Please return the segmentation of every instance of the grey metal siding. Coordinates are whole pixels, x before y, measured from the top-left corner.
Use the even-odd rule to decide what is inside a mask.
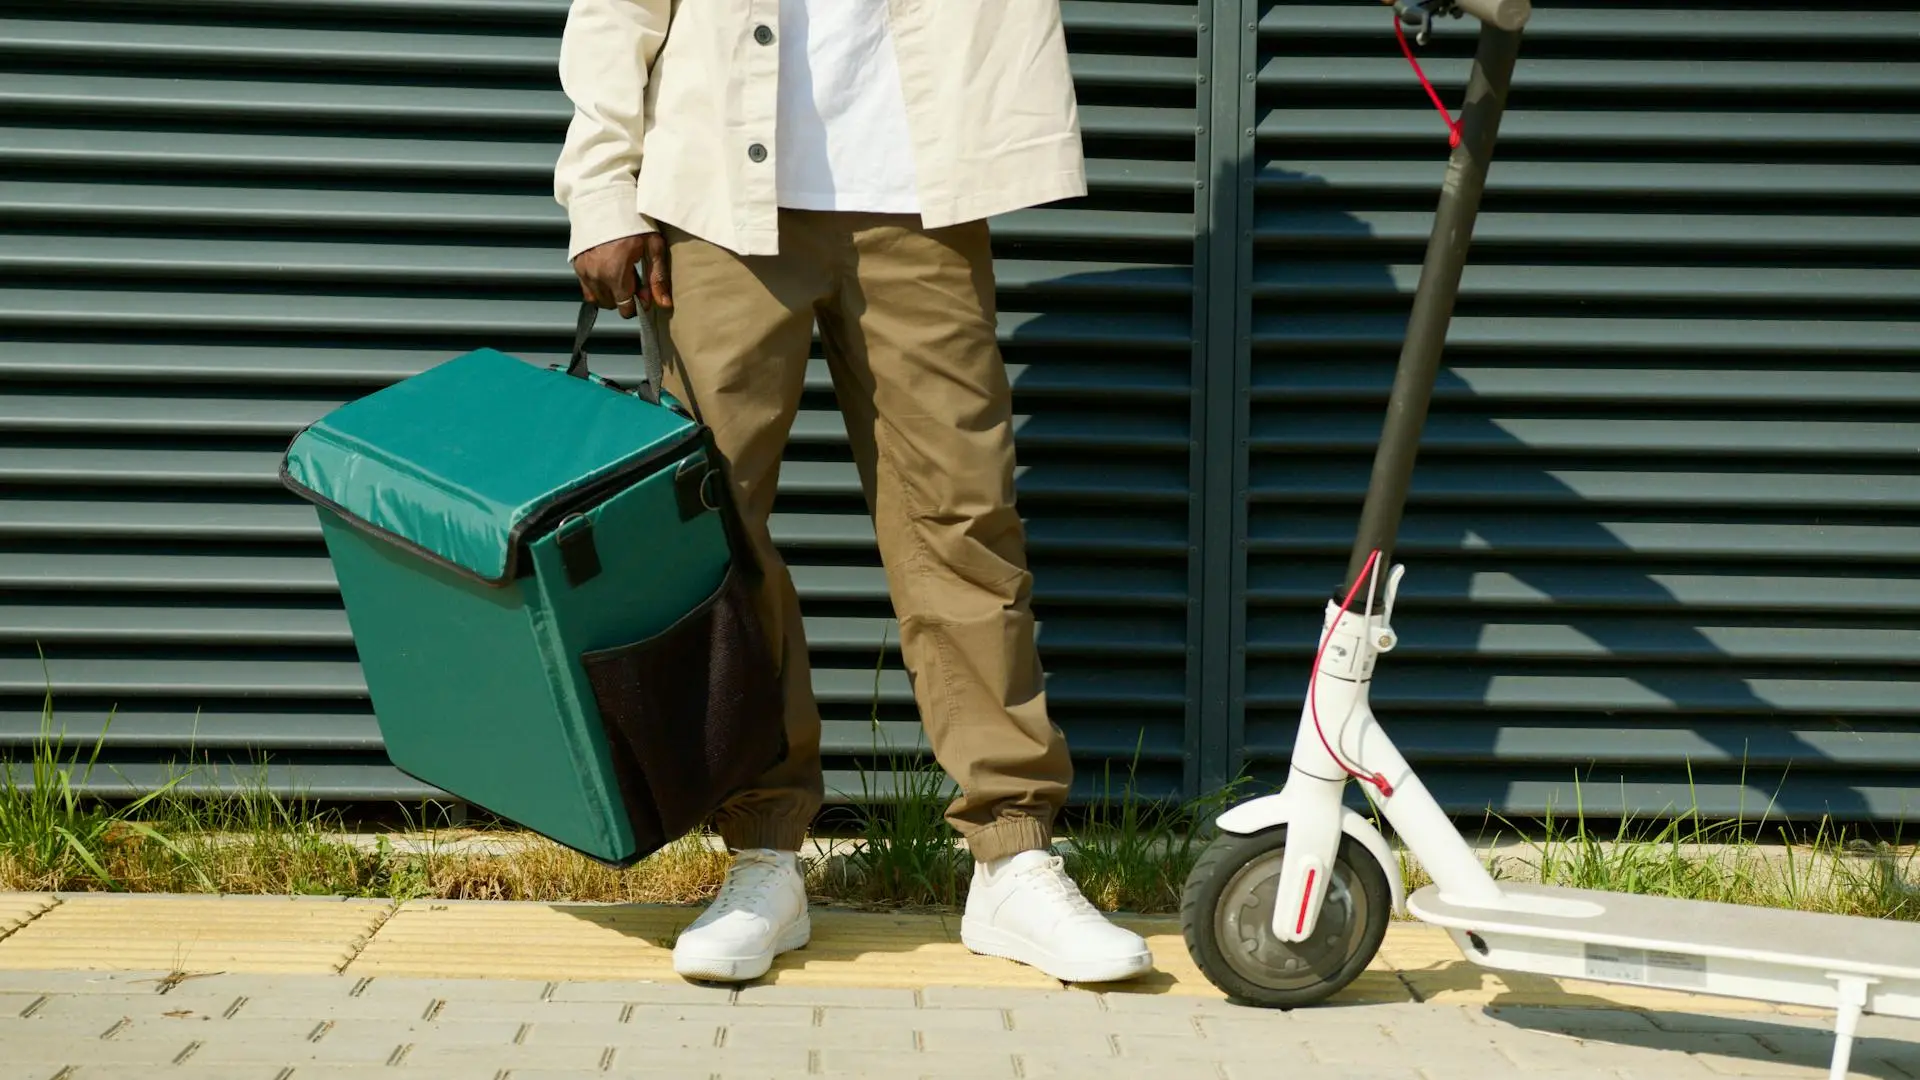
[[[1675,1],[1659,5],[1547,4],[1529,31],[1406,527],[1403,641],[1377,688],[1383,715],[1450,808],[1521,813],[1573,805],[1654,813],[1699,799],[1703,808],[1904,818],[1920,760],[1920,469],[1920,265],[1920,18],[1908,4],[1850,2],[1816,11]],[[312,515],[272,483],[276,458],[295,428],[327,409],[478,344],[552,361],[564,351],[574,295],[549,170],[567,112],[552,73],[565,0],[93,0],[10,4],[0,33],[0,754],[34,735],[48,688],[71,738],[88,738],[114,712],[105,788],[146,785],[188,749],[219,765],[271,754],[276,784],[344,798],[427,795],[386,764]],[[1084,792],[1140,748],[1148,791],[1198,791],[1243,769],[1277,780],[1289,746],[1320,604],[1338,579],[1442,169],[1445,134],[1371,1],[1066,2],[1094,190],[1087,199],[996,221],[1002,336],[1015,378],[1022,476],[1052,707],[1076,748]],[[858,793],[883,642],[898,638],[824,370],[815,366],[775,522],[805,596],[835,789]],[[890,647],[878,676],[880,729],[898,745],[917,737],[905,677]],[[1449,24],[1422,59],[1456,106],[1472,30]],[[632,376],[612,319],[597,354]]]
[[[0,29],[0,543],[0,753],[37,734],[46,691],[70,739],[89,740],[113,712],[104,790],[150,784],[169,758],[194,750],[207,779],[269,752],[274,783],[337,798],[429,794],[386,764],[312,512],[277,490],[276,457],[297,428],[328,409],[480,344],[548,363],[566,350],[577,293],[564,259],[565,219],[551,197],[550,167],[569,111],[554,74],[564,0],[293,0],[272,4],[185,0],[168,3],[9,4]],[[1101,759],[1142,753],[1144,786],[1164,792],[1189,788],[1190,422],[1194,404],[1195,7],[1180,3],[1067,3],[1090,165],[1090,197],[995,222],[1003,342],[1017,389],[1021,504],[1029,521],[1049,699],[1091,785]],[[859,794],[852,767],[875,747],[876,661],[882,739],[910,749],[918,735],[872,535],[823,366],[816,362],[796,427],[774,527],[804,595],[833,789]],[[613,319],[596,347],[615,375],[637,375]]]
[[[1388,725],[1449,808],[1523,813],[1585,809],[1656,814],[1671,808],[1901,819],[1915,809],[1920,598],[1919,321],[1920,272],[1920,18],[1909,5],[1845,3],[1810,12],[1692,3],[1641,4],[1543,4],[1529,30],[1421,459],[1401,550],[1409,565],[1399,650],[1385,659],[1375,698]],[[1245,763],[1272,776],[1290,747],[1321,603],[1340,578],[1446,153],[1445,131],[1373,5],[1284,3],[1263,7],[1255,245]],[[1468,23],[1445,26],[1422,61],[1457,110],[1473,36]]]

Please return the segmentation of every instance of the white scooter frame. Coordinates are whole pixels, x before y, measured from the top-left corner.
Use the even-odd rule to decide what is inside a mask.
[[[1378,659],[1398,642],[1391,622],[1404,568],[1394,565],[1379,589],[1400,517],[1523,27],[1530,15],[1530,0],[1383,0],[1415,18],[1460,9],[1482,20],[1481,38],[1462,119],[1463,134],[1450,163],[1342,601],[1330,601],[1286,782],[1280,792],[1241,803],[1216,819],[1224,839],[1256,837],[1281,827],[1286,829],[1268,932],[1283,947],[1334,939],[1319,930],[1346,836],[1356,841],[1384,872],[1394,910],[1445,928],[1468,960],[1487,968],[1834,1009],[1836,1018],[1831,1080],[1846,1078],[1856,1026],[1863,1012],[1920,1018],[1920,924],[1496,881],[1389,738],[1370,707],[1369,692]],[[1344,804],[1346,783],[1354,778],[1434,884],[1406,897],[1395,854],[1373,824]],[[1244,873],[1246,867],[1203,862],[1188,886],[1191,898],[1208,877]],[[1345,982],[1329,980],[1319,996],[1332,996]]]

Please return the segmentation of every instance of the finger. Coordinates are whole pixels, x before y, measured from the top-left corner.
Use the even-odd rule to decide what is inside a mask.
[[[590,263],[580,267],[579,274],[586,296],[599,308],[606,309],[614,306],[611,291],[605,275],[596,264]]]
[[[671,292],[671,281],[668,246],[663,237],[656,235],[647,238],[649,281],[649,292],[654,303],[663,308],[671,308],[673,303]]]
[[[612,303],[608,305],[617,309],[623,318],[631,318],[638,314],[639,299],[637,295],[639,284],[638,276],[633,265],[622,259],[611,293]]]

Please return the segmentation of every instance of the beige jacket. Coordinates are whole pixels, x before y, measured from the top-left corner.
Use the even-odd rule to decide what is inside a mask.
[[[555,167],[555,194],[572,222],[569,258],[600,243],[653,230],[649,218],[672,224],[744,256],[777,252],[775,168],[778,0],[573,0],[562,41],[558,74],[576,110]],[[912,135],[923,225],[936,228],[1086,193],[1076,102],[1057,0],[888,0],[891,24]]]

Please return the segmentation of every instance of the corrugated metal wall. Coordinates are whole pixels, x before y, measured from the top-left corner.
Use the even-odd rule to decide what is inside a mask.
[[[1404,637],[1378,688],[1383,712],[1444,800],[1460,811],[1568,806],[1578,770],[1589,807],[1685,804],[1688,760],[1708,810],[1759,809],[1781,787],[1792,810],[1898,818],[1914,785],[1920,589],[1920,356],[1920,76],[1912,5],[1851,3],[1815,12],[1676,3],[1549,5],[1529,34],[1407,526]],[[269,751],[306,790],[342,797],[424,793],[385,764],[311,512],[274,486],[276,457],[295,428],[332,406],[478,344],[550,361],[564,352],[575,301],[549,170],[568,112],[552,73],[565,0],[176,0],[140,2],[11,3],[0,21],[0,660],[0,747],[35,732],[50,673],[59,718],[84,738],[115,708],[111,759],[133,785],[192,743],[219,762]],[[1022,475],[1052,698],[1090,785],[1140,747],[1148,790],[1194,790],[1240,769],[1279,776],[1323,596],[1336,584],[1447,147],[1376,3],[1067,2],[1094,191],[1088,199],[997,221],[1004,340],[1017,387]],[[889,607],[823,370],[797,427],[777,528],[803,588],[837,788],[855,793]],[[1457,104],[1472,28],[1445,26],[1426,65]],[[887,738],[916,737],[904,678],[891,651],[878,681]]]
[[[288,0],[269,4],[183,0],[171,3],[12,3],[0,23],[0,376],[10,383],[0,403],[0,741],[16,746],[37,729],[49,673],[58,717],[87,739],[114,708],[110,755],[132,785],[152,780],[160,757],[195,744],[217,762],[269,750],[313,793],[340,797],[422,792],[385,763],[312,512],[277,489],[276,457],[298,427],[338,404],[477,345],[492,345],[544,363],[565,354],[578,295],[564,258],[565,216],[551,198],[551,167],[570,109],[555,80],[563,0]],[[1005,345],[1018,390],[1021,499],[1029,517],[1050,697],[1091,781],[1099,758],[1143,753],[1142,783],[1160,792],[1188,788],[1190,501],[1196,111],[1200,97],[1192,4],[1068,4],[1094,192],[1083,203],[1010,216],[996,229]],[[849,757],[889,741],[910,750],[919,732],[896,654],[877,681],[884,738],[870,724],[883,639],[897,641],[869,526],[823,365],[815,372],[796,428],[776,526],[805,598],[835,788],[859,793]],[[619,355],[615,319],[596,355]]]
[[[1916,601],[1920,601],[1920,167],[1920,17],[1911,4],[1760,5],[1543,3],[1525,42],[1405,526],[1401,648],[1384,661],[1375,702],[1440,799],[1455,809],[1573,810],[1578,776],[1586,809],[1765,811],[1901,818],[1920,807]],[[1255,233],[1245,757],[1269,774],[1289,748],[1318,619],[1308,611],[1340,578],[1442,170],[1445,130],[1371,4],[1285,3],[1262,8]],[[1473,33],[1465,22],[1445,29],[1423,60],[1449,103],[1460,103]]]

